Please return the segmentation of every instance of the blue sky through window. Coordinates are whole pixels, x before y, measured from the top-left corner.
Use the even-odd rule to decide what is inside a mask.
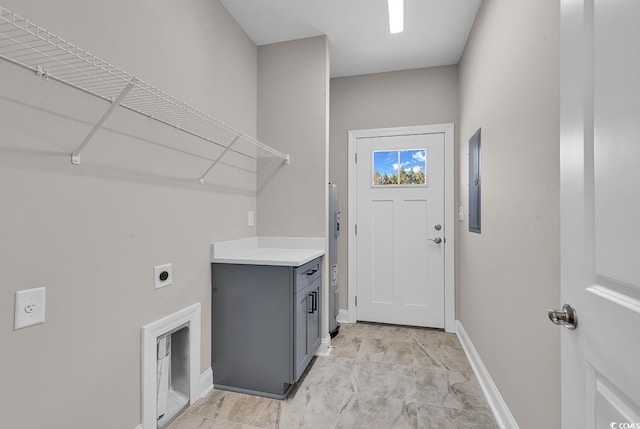
[[[422,173],[420,182],[414,182],[411,184],[424,184],[424,174],[426,171],[426,150],[422,149],[416,150],[386,151],[373,151],[373,157],[374,179],[374,185],[393,184],[389,182],[383,183],[376,183],[375,172],[380,176],[386,176],[390,179],[392,175],[396,175],[395,179],[398,181],[398,174],[399,170],[415,175]]]
[[[413,173],[424,172],[426,164],[426,152],[423,150],[408,150],[406,151],[400,151],[400,164],[402,169],[406,172],[413,171]]]
[[[390,176],[395,173],[397,173],[398,155],[398,151],[381,151],[377,152],[374,152],[374,171],[378,172],[382,175]]]

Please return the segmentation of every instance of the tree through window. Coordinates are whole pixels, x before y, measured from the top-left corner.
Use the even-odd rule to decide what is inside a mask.
[[[426,168],[427,164],[426,155],[426,149],[413,149],[409,150],[389,151],[373,151],[373,186],[396,185],[426,185]]]

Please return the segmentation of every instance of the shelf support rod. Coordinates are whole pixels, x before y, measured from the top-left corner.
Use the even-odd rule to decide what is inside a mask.
[[[240,135],[236,135],[235,137],[228,146],[226,146],[222,153],[215,159],[208,169],[204,172],[200,178],[200,183],[204,185],[204,179],[208,174],[220,160],[231,148],[240,137]]]
[[[72,164],[76,165],[80,165],[80,153],[106,121],[111,115],[115,109],[119,106],[130,91],[135,86],[136,80],[134,79],[127,84],[127,85],[116,99],[112,101],[111,105],[78,147],[72,154],[71,159]]]

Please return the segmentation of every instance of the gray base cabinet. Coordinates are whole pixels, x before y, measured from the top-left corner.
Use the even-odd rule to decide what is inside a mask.
[[[217,263],[211,263],[212,285],[212,359],[213,381],[216,388],[259,395],[279,399],[285,399],[290,389],[307,367],[321,343],[321,271],[322,258],[318,258],[300,267],[275,266]]]

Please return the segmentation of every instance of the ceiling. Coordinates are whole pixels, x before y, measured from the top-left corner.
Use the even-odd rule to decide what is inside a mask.
[[[482,0],[405,0],[405,29],[403,33],[389,34],[387,0],[220,0],[257,46],[321,35],[327,35],[330,44],[331,66],[331,77],[338,77],[455,64],[459,62],[480,4]]]

